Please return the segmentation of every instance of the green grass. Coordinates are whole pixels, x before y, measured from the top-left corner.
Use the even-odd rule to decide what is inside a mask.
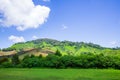
[[[106,69],[0,69],[0,80],[120,80],[120,70]]]

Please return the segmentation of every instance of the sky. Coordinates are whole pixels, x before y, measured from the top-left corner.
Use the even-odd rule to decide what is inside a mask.
[[[91,42],[106,47],[120,47],[120,0],[0,0],[0,48],[5,48],[9,47],[15,43],[20,42],[24,42],[37,39],[40,38],[49,38],[58,40],[62,41],[65,40],[83,42],[87,42],[87,43]]]

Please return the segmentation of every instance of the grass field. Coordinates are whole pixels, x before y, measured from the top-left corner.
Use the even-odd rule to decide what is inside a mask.
[[[120,70],[106,69],[0,69],[0,80],[120,80]]]

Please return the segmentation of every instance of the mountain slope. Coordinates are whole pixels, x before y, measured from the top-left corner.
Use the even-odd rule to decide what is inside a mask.
[[[8,48],[2,50],[7,51],[16,50],[18,52],[23,51],[27,51],[27,49],[29,53],[34,53],[32,54],[38,53],[39,53],[39,54],[44,52],[46,54],[53,53],[58,49],[62,54],[63,55],[80,55],[82,53],[87,53],[100,54],[100,53],[112,55],[117,54],[115,55],[120,55],[120,49],[115,49],[102,47],[99,45],[91,43],[78,42],[64,41],[60,41],[52,39],[44,38],[43,39],[39,39],[30,41],[23,43],[17,43]],[[32,51],[30,50],[34,49],[34,51]]]

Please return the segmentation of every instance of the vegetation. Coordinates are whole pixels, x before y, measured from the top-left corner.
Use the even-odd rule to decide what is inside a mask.
[[[60,56],[62,56],[61,52],[57,49],[57,52],[56,50],[55,55]]]
[[[45,52],[47,54],[51,53],[55,53],[58,49],[62,55],[69,55],[78,56],[82,54],[83,53],[87,53],[100,54],[102,53],[106,55],[113,55],[120,56],[120,49],[119,47],[113,48],[108,48],[102,47],[99,45],[91,43],[78,42],[64,41],[59,41],[51,39],[43,38],[45,39],[39,39],[22,43],[17,43],[8,48],[2,49],[3,52],[17,51],[15,52],[18,53],[21,55],[23,55],[29,51],[30,54],[30,51],[35,50],[37,51],[31,53],[33,53],[33,54],[41,52],[41,53]]]
[[[38,56],[30,55],[32,56],[25,56],[22,60],[18,58],[18,55],[14,55],[11,59],[9,57],[9,61],[7,58],[7,60],[3,58],[2,60],[1,58],[1,61],[0,66],[4,68],[5,67],[11,67],[9,68],[13,67],[26,68],[98,68],[100,69],[105,68],[109,68],[120,69],[120,57],[115,56],[111,56],[100,54],[84,53],[79,56],[75,56],[69,55],[61,56],[54,54],[50,54],[47,56],[46,57]]]
[[[14,56],[13,54],[11,61],[12,59],[12,64],[15,65],[19,64],[20,63],[19,58],[19,57],[16,53]]]
[[[0,67],[6,68],[7,67],[12,67],[29,68],[109,68],[120,69],[120,49],[118,48],[105,48],[98,45],[92,43],[76,42],[64,41],[60,41],[49,39],[40,39],[36,40],[30,41],[23,43],[17,43],[10,47],[2,50],[7,51],[8,54],[10,51],[11,50],[17,51],[17,53],[9,56],[1,56],[0,59]],[[40,53],[37,55],[35,55],[36,52]],[[48,54],[44,56],[43,54],[47,54],[46,53]]]
[[[0,73],[3,73],[0,75],[0,79],[3,80],[119,80],[120,78],[120,72],[119,70],[105,69],[0,69]]]
[[[3,62],[8,62],[9,61],[7,57],[2,57],[4,58],[0,58],[0,64],[5,63]]]

